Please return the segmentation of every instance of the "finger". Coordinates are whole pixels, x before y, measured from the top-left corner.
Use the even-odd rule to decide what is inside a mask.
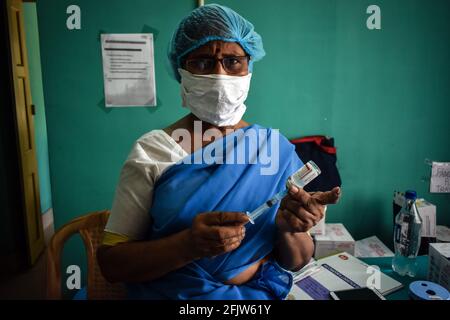
[[[244,238],[244,236],[240,236],[242,235],[235,237],[231,238],[214,241],[211,245],[213,247],[219,248],[223,248],[231,245],[237,242],[241,242]]]
[[[204,223],[208,225],[225,225],[238,224],[242,225],[248,222],[249,220],[248,216],[245,213],[241,212],[228,212],[223,211],[219,212],[211,212],[204,215],[203,222]]]
[[[318,215],[314,214],[302,207],[302,208],[299,209],[299,213],[295,215],[297,216],[296,217],[303,221],[304,224],[307,224],[313,226],[317,224],[320,220],[320,215]]]
[[[212,248],[210,249],[214,250],[218,248],[223,248],[232,244],[236,242],[240,242],[244,239],[243,238],[242,236],[231,237],[233,238],[215,240],[207,239],[203,239],[199,242],[202,247]]]
[[[208,250],[208,256],[217,256],[236,249],[240,246],[241,242],[242,241],[236,241],[225,246],[211,247]]]
[[[289,195],[294,199],[299,201],[303,204],[306,205],[311,197],[303,188],[299,188],[295,186],[291,186],[289,189]]]
[[[335,187],[330,191],[318,193],[314,195],[314,198],[318,200],[322,205],[333,204],[337,203],[339,199],[341,194],[341,190],[340,187]]]
[[[302,228],[303,228],[303,221],[301,220],[296,216],[290,212],[286,210],[285,209],[282,213],[284,218],[288,224],[293,230],[298,231]]]
[[[323,213],[320,212],[316,214],[317,213],[311,213],[311,212],[304,209],[301,209],[302,217],[307,223],[311,223],[313,227],[314,226],[318,224],[319,222],[323,217]],[[302,211],[303,210],[305,211]]]
[[[308,212],[313,215],[316,219],[320,220],[323,217],[324,213],[324,206],[323,206],[319,204],[312,204],[305,208],[299,201],[287,198],[283,200],[281,206],[280,204],[280,209],[285,210],[287,210],[298,216],[302,216],[302,211]]]
[[[231,238],[239,236],[243,234],[245,234],[245,227],[241,226],[212,226],[204,229],[202,233],[202,237],[206,239],[215,240],[222,240]]]
[[[224,253],[226,247],[230,246],[235,245],[236,242],[240,243],[239,239],[225,244],[221,244],[218,242],[214,240],[206,239],[198,239],[197,244],[196,242],[197,248],[197,250],[201,252],[202,256],[209,257],[217,256],[218,255]]]
[[[289,197],[285,197],[282,201],[280,205],[280,209],[283,210],[288,210],[292,212],[296,212],[301,206],[302,208],[302,204],[298,201]]]
[[[220,246],[213,246],[209,247],[208,251],[218,254],[225,252],[230,251],[231,248],[237,248],[241,243],[241,241],[235,241],[226,245]]]
[[[225,247],[224,250],[225,252],[229,252],[234,250],[238,248],[241,244],[241,241],[240,241],[233,243]]]
[[[303,207],[299,207],[296,211],[292,211],[287,209],[284,211],[286,211],[296,218],[301,220],[302,221],[304,225],[309,225],[313,226],[317,224],[321,219],[323,216],[323,214],[317,213],[319,214],[315,214],[309,211]]]
[[[282,213],[285,219],[294,232],[304,232],[308,230],[313,226],[312,222],[307,222],[306,219],[300,218],[289,211],[285,210],[286,211],[282,211]]]

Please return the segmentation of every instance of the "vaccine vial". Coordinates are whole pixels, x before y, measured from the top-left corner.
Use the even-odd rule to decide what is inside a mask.
[[[280,201],[283,197],[287,195],[289,188],[293,185],[299,188],[303,188],[305,186],[317,177],[321,172],[319,168],[312,160],[308,162],[292,175],[288,179],[286,183],[287,188],[281,191],[274,196],[263,204],[251,212],[246,212],[249,218],[251,223],[254,224],[256,219],[275,204]]]

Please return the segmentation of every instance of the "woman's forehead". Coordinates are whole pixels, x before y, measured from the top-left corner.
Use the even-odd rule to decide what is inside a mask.
[[[239,44],[235,42],[217,41],[210,41],[204,45],[192,51],[188,56],[188,58],[194,57],[198,55],[212,55],[210,56],[217,55],[232,55],[241,56],[245,55],[245,52]]]

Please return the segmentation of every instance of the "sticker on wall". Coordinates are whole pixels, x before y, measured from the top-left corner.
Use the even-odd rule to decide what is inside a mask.
[[[156,106],[156,97],[154,63],[153,34],[102,34],[101,38],[103,65],[105,104],[106,107],[143,107]]]

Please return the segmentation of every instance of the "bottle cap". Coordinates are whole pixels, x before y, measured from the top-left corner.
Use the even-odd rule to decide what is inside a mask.
[[[407,190],[405,194],[405,198],[408,199],[415,200],[417,197],[417,195],[415,191],[411,190]]]

